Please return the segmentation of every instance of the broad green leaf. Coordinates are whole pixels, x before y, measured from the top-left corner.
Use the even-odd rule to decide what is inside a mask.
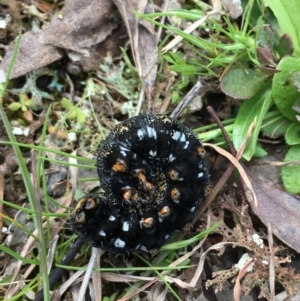
[[[84,113],[79,109],[77,109],[76,112],[76,116],[79,123],[83,124],[85,121],[86,117]]]
[[[166,61],[170,63],[174,64],[177,62],[169,55],[165,55],[163,56]]]
[[[299,97],[300,93],[296,89],[293,84],[292,79],[296,72],[300,71],[300,58],[284,57],[280,62],[277,68],[281,72],[276,73],[273,78],[272,89],[272,96],[276,105],[283,115],[292,121],[296,121],[296,113],[292,107]]]
[[[221,88],[223,92],[227,95],[236,99],[249,99],[255,95],[263,86],[268,76],[264,73],[258,70],[250,69],[233,69],[228,72],[222,79],[221,84]]]
[[[31,107],[33,104],[33,99],[28,99],[24,101],[24,105],[28,106],[26,107]]]
[[[295,145],[300,144],[300,124],[298,123],[292,123],[289,127],[286,133],[285,140],[286,138],[286,143],[289,145]]]
[[[271,26],[265,24],[261,29],[258,36],[258,40],[259,46],[261,46],[267,48],[271,50],[273,49],[274,41],[274,32]]]
[[[169,58],[170,60],[172,59],[174,60],[174,64],[185,64],[185,60],[183,58],[184,54],[183,56],[183,53],[180,52],[176,53],[171,53],[168,55],[163,56],[166,58]]]
[[[296,194],[300,193],[300,164],[291,166],[283,166],[281,169],[281,173],[283,181],[283,183],[285,187],[288,192]],[[295,145],[290,148],[286,155],[284,159],[284,162],[291,162],[300,161],[300,145]]]
[[[76,108],[74,108],[69,112],[68,113],[67,118],[71,120],[72,119],[78,118],[77,117],[77,112]]]
[[[71,101],[66,98],[64,98],[61,100],[61,104],[65,109],[70,110],[73,108],[73,103],[72,105]]]
[[[293,122],[286,118],[282,115],[278,116],[269,118],[264,120],[264,123],[261,128],[261,132],[267,137],[272,138],[270,139],[275,139],[279,137],[284,135],[289,127]]]
[[[257,158],[261,158],[267,155],[268,154],[263,148],[261,145],[256,145],[255,150],[253,156]]]
[[[174,104],[178,103],[179,102],[181,98],[178,91],[176,90],[172,92],[172,99],[171,103]]]
[[[233,142],[236,149],[238,150],[241,145],[245,140],[247,135],[247,132],[254,119],[257,118],[256,122],[256,126],[253,132],[251,137],[248,142],[243,156],[246,160],[250,160],[253,156],[255,152],[256,148],[257,140],[262,122],[265,115],[272,103],[271,93],[270,88],[271,84],[267,83],[263,89],[252,98],[244,101],[240,109],[237,117],[234,124],[233,135]]]
[[[295,54],[300,55],[300,46],[299,21],[300,9],[299,0],[264,0],[274,13],[278,21],[280,27],[283,34],[288,33],[292,39],[295,50]]]
[[[22,106],[21,104],[17,102],[15,102],[11,103],[8,107],[11,111],[15,111],[19,110]]]
[[[191,82],[187,79],[189,78],[185,78],[182,82],[179,82],[177,87],[178,87],[179,90],[181,90],[187,87],[190,83]]]

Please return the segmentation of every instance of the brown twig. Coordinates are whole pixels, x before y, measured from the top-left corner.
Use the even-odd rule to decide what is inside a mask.
[[[230,164],[225,172],[219,180],[215,186],[213,190],[207,197],[202,205],[199,209],[194,219],[195,222],[203,213],[211,203],[217,195],[224,185],[230,176],[233,171],[234,171],[235,167],[233,164]],[[208,105],[207,110],[211,116],[218,125],[233,155],[236,155],[236,151],[233,146],[224,127],[213,108],[209,106]]]
[[[233,156],[236,156],[237,151],[235,149],[224,127],[217,115],[212,106],[208,106],[207,109],[207,110],[211,116],[217,124],[219,127],[226,142],[229,147],[230,151]]]
[[[182,112],[189,104],[195,97],[200,91],[203,86],[201,82],[199,80],[192,88],[178,105],[173,111],[170,115],[171,118],[178,118]]]
[[[211,203],[224,185],[236,167],[232,164],[230,164],[225,172],[221,178],[215,186],[213,190],[208,196],[205,201],[199,209],[194,219],[194,221],[198,219],[201,215]],[[213,119],[218,124],[225,139],[229,147],[231,154],[236,157],[237,160],[239,160],[246,145],[246,142],[242,144],[241,148],[237,152],[235,149],[223,125],[212,107],[208,107],[208,111]],[[241,178],[244,191],[249,202],[250,201],[254,201],[256,204],[256,198],[253,191],[249,192],[249,185],[246,185],[243,179]],[[250,133],[255,125],[255,120],[254,123],[249,129]],[[248,132],[247,137],[251,136]]]
[[[193,223],[197,220],[199,219],[199,218],[208,207],[215,198],[224,185],[235,168],[236,167],[232,164],[230,164],[230,165],[222,176],[217,183],[212,191],[206,198],[203,204],[202,204],[194,218]]]

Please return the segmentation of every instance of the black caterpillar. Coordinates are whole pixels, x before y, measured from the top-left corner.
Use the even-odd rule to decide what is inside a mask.
[[[87,195],[78,201],[73,210],[71,218],[74,230],[83,240],[95,247],[103,249],[115,254],[129,255],[133,251],[149,252],[155,254],[173,232],[180,230],[189,230],[198,205],[200,204],[209,189],[209,176],[204,160],[205,151],[200,141],[192,131],[182,124],[165,116],[149,114],[131,118],[121,123],[112,130],[99,149],[97,161],[97,169],[103,193],[98,195],[92,194]]]

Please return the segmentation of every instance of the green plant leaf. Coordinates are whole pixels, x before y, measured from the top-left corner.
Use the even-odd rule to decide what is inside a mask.
[[[182,9],[178,10],[172,10],[160,13],[155,13],[142,15],[138,13],[136,13],[137,16],[142,18],[145,17],[155,17],[155,18],[164,16],[173,17],[194,21],[196,21],[203,17],[204,15],[203,11],[194,9],[190,10],[187,10]]]
[[[240,109],[237,117],[234,124],[233,135],[233,142],[236,149],[238,150],[241,145],[245,140],[247,135],[247,132],[252,122],[257,118],[256,125],[251,137],[249,140],[245,150],[243,156],[246,160],[250,160],[254,154],[256,149],[257,140],[262,122],[265,115],[272,103],[271,93],[270,89],[271,83],[269,83],[264,86],[264,88],[252,98],[244,101]]]
[[[28,99],[24,101],[24,103],[27,107],[31,107],[33,104],[33,99]]]
[[[188,62],[182,58],[184,54],[178,53],[170,53],[172,54],[164,55],[165,60],[169,62],[171,64],[169,67],[170,70],[188,76],[192,76],[200,72],[203,68],[195,58],[193,62]]]
[[[267,155],[268,153],[263,149],[261,145],[256,145],[255,150],[253,156],[257,158],[261,158]]]
[[[274,41],[274,32],[271,26],[266,24],[260,29],[258,36],[258,40],[259,46],[270,49],[271,50],[273,49]]]
[[[66,98],[64,98],[61,100],[61,104],[65,109],[70,110],[73,108],[73,104]]]
[[[261,132],[266,136],[272,139],[275,139],[279,137],[284,135],[289,127],[293,122],[286,118],[282,115],[278,116],[269,118],[264,120],[264,124],[261,128]]]
[[[13,251],[9,248],[5,246],[1,245],[0,246],[0,250],[7,254],[8,254],[13,257],[23,262],[24,263],[36,265],[39,264],[38,260],[34,260],[25,258],[21,256],[17,253]]]
[[[264,0],[274,13],[276,17],[280,27],[283,34],[288,33],[291,37],[293,44],[295,48],[295,54],[299,56],[300,52],[299,20],[300,10],[299,0]]]
[[[293,146],[291,145],[295,145],[300,144],[300,124],[298,123],[292,123],[287,130],[285,137],[286,141],[287,144]]]
[[[79,109],[77,107],[76,113],[76,117],[78,122],[82,124],[85,122],[86,117],[84,113]]]
[[[28,109],[26,105],[22,105],[22,108],[21,108],[23,112],[29,111],[28,110]]]
[[[8,109],[12,110],[10,111],[15,111],[19,110],[22,106],[21,104],[17,102],[15,102],[11,103],[8,107]]]
[[[292,80],[293,77],[296,72],[300,71],[300,58],[285,57],[279,62],[277,69],[281,71],[277,73],[273,76],[272,91],[272,96],[276,105],[283,115],[292,121],[296,121],[296,113],[292,107],[299,97],[300,95],[294,86]]]
[[[258,70],[252,69],[233,69],[228,72],[221,80],[221,90],[226,94],[236,99],[249,99],[255,95],[263,86],[268,76],[264,73]]]
[[[163,56],[163,57],[166,61],[170,63],[175,64],[176,62],[172,56],[168,54],[166,55]]]
[[[186,64],[176,64],[178,65],[169,66],[169,69],[177,73],[181,73],[183,75],[187,76],[191,76],[198,73],[199,71],[197,70],[199,69],[194,66]]]
[[[287,166],[282,166],[281,170],[282,180],[283,178],[283,183],[287,191],[295,194],[300,193],[300,180],[299,182],[300,174],[300,165],[298,164],[299,165]],[[300,161],[300,145],[295,145],[290,148],[286,155],[284,159],[284,162],[289,162]]]
[[[176,90],[172,92],[172,99],[171,103],[174,104],[178,103],[180,100],[181,99],[178,91]]]

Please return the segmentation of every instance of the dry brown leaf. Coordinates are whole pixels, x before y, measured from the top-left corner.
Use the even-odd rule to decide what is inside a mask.
[[[151,281],[155,279],[154,277],[147,277],[130,275],[118,274],[110,272],[102,272],[101,274],[101,278],[107,281],[112,282],[128,282],[147,281]]]
[[[143,14],[152,12],[152,5],[146,0],[114,0],[115,5],[118,7],[120,14],[121,14],[126,25],[130,40],[133,57],[140,77],[143,83],[144,89],[147,95],[148,100],[147,111],[151,111],[153,104],[153,90],[156,77],[157,67],[157,50],[155,38],[155,33],[152,25],[148,22],[144,20],[140,20],[136,17],[135,12]]]
[[[48,274],[50,274],[51,270],[55,255],[57,245],[59,237],[59,235],[55,235],[54,239],[49,243],[49,248],[47,256],[47,264]]]
[[[93,290],[95,301],[101,301],[102,299],[102,285],[101,272],[93,270],[92,272],[92,276]],[[105,252],[102,249],[98,254],[98,255],[95,260],[94,269],[100,268],[101,266],[101,255]]]
[[[166,296],[168,292],[168,288],[164,287],[165,286],[161,283],[156,283],[150,290],[147,296],[147,301],[164,301],[166,300]]]
[[[86,0],[87,1],[75,0],[66,0],[63,8],[61,12],[62,18],[53,18],[49,25],[47,25],[41,34],[41,39],[45,44],[49,44],[56,47],[72,50],[78,53],[84,54],[88,54],[88,49],[92,46],[104,41],[111,33],[117,24],[113,18],[113,14],[116,12],[112,2],[104,0],[100,1]]]
[[[55,16],[49,24],[40,32],[35,32],[29,31],[22,36],[19,50],[10,78],[17,78],[29,72],[48,65],[53,62],[60,59],[63,55],[60,49],[66,49],[70,59],[74,61],[83,68],[84,71],[97,70],[100,64],[104,62],[106,57],[114,58],[120,56],[121,52],[120,48],[125,47],[128,40],[125,27],[121,25],[122,21],[117,13],[117,9],[111,1],[102,0],[96,1],[89,0],[85,1],[75,0],[66,0],[60,16]],[[0,68],[7,72],[8,66],[12,56],[14,45],[11,45],[2,62]]]
[[[155,283],[155,282],[160,280],[160,278],[159,277],[155,277],[155,278],[147,283],[143,286],[136,290],[132,293],[131,294],[126,296],[127,297],[123,297],[117,300],[118,301],[125,301],[129,300],[134,296],[140,293],[141,292],[145,291],[146,289]]]
[[[32,3],[37,9],[44,13],[50,13],[52,9],[53,11],[54,6],[55,5],[42,0],[33,0]]]
[[[86,292],[90,279],[96,259],[100,250],[101,249],[94,248],[93,246],[92,251],[92,253],[87,266],[83,280],[81,284],[78,296],[78,300],[84,300],[85,298]]]
[[[75,273],[74,274],[70,276],[68,280],[62,283],[61,287],[59,288],[60,296],[62,296],[67,290],[81,275],[85,273],[84,267],[85,269],[86,267],[87,266],[82,266],[83,270],[80,270]],[[73,300],[78,300],[74,298]]]
[[[273,234],[276,236],[293,249],[299,253],[300,251],[300,233],[298,230],[300,227],[300,200],[295,196],[291,195],[284,191],[280,190],[275,187],[271,186],[264,182],[255,178],[253,175],[248,172],[249,179],[251,177],[252,186],[256,194],[258,201],[257,207],[252,202],[250,205],[253,211],[261,220],[266,225],[271,224]]]
[[[234,301],[240,301],[241,291],[241,287],[240,280],[244,277],[247,272],[248,268],[253,265],[253,259],[247,263],[239,272],[238,276],[237,276],[234,288]]]
[[[221,0],[222,4],[226,10],[227,12],[228,10],[229,15],[232,19],[236,19],[240,16],[242,15],[243,11],[242,5],[240,0]]]
[[[260,63],[267,66],[271,67],[276,68],[277,65],[275,59],[273,52],[273,50],[266,47],[257,47],[257,57]]]
[[[59,60],[63,56],[60,50],[56,48],[49,45],[44,44],[39,41],[39,37],[40,33],[36,32],[29,31],[22,35],[19,48],[17,54],[10,77],[10,79],[16,78],[21,76],[33,70],[46,66],[55,61]],[[15,45],[14,44],[9,46],[9,48],[4,57],[0,65],[0,71],[1,69],[6,73],[11,60]]]
[[[41,38],[45,44],[49,44],[53,46],[73,51],[69,57],[82,67],[83,71],[97,70],[100,64],[105,62],[106,57],[114,58],[120,56],[121,52],[120,48],[125,47],[128,40],[125,27],[121,25],[122,20],[118,16],[117,10],[112,1],[100,0],[102,1],[94,1],[66,0],[62,12],[62,18],[53,19],[51,23],[45,28],[41,34]]]
[[[120,24],[115,30],[113,30],[112,34],[107,37],[106,40],[98,44],[92,46],[89,50],[89,56],[82,56],[80,62],[75,62],[76,64],[79,63],[84,71],[99,70],[99,65],[105,63],[106,58],[118,59],[122,55],[121,48],[125,48],[128,43],[128,37],[126,29],[124,24]]]

